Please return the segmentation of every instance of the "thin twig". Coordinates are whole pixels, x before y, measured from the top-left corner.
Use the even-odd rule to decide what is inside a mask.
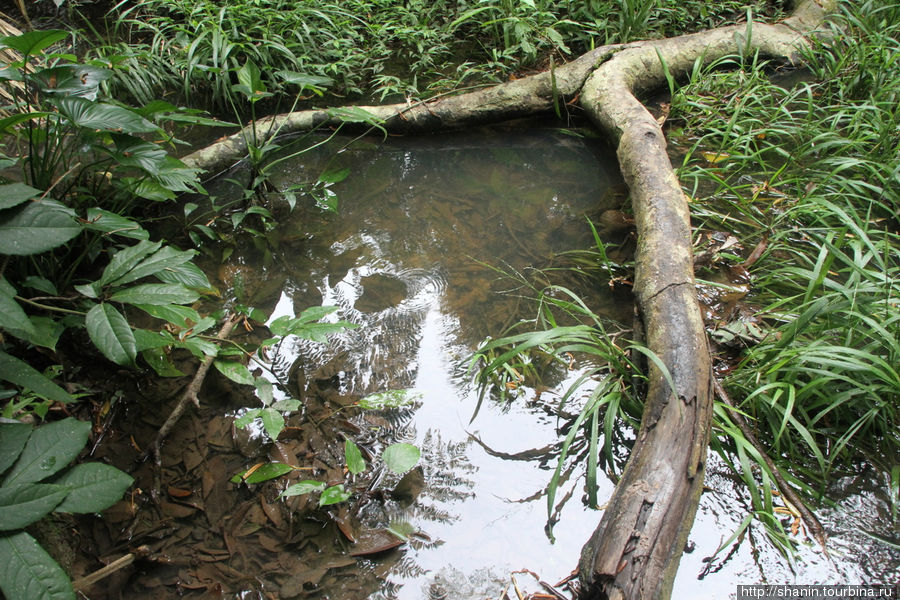
[[[766,450],[757,439],[749,425],[732,401],[719,381],[714,376],[713,380],[716,394],[727,405],[730,410],[732,420],[738,427],[744,436],[752,445],[763,459],[775,480],[782,497],[797,509],[807,528],[812,537],[819,543],[826,557],[830,559],[826,544],[826,532],[814,513],[809,509],[791,485],[785,480],[780,471],[768,454]]]
[[[161,427],[154,441],[144,455],[145,459],[148,452],[153,454],[158,473],[161,463],[160,449],[163,440],[167,437],[190,403],[199,408],[199,400],[198,393],[215,358],[215,355],[207,355],[197,370],[193,378],[167,419]],[[240,317],[229,317],[222,326],[216,336],[216,340],[223,341],[229,337]],[[157,484],[154,491],[158,492],[159,487]]]
[[[73,581],[73,588],[77,591],[83,591],[99,581],[128,566],[133,563],[136,558],[142,558],[150,554],[150,548],[146,546],[141,546],[134,551],[120,558],[90,574]]]

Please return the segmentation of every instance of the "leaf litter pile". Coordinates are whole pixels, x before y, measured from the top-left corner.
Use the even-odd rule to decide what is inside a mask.
[[[413,411],[403,407],[361,412],[353,400],[338,393],[327,379],[309,383],[305,410],[292,415],[276,443],[234,426],[235,412],[255,400],[216,372],[205,381],[200,410],[186,415],[161,447],[161,472],[156,474],[152,461],[139,461],[168,413],[154,398],[177,396],[177,381],[154,380],[152,392],[144,391],[144,402],[129,403],[129,415],[107,416],[107,422],[127,423],[129,433],[107,425],[93,455],[132,472],[136,481],[133,493],[106,511],[101,519],[85,520],[80,530],[79,551],[107,564],[129,554],[135,559],[106,579],[85,590],[92,599],[123,598],[217,598],[240,591],[259,598],[300,598],[320,596],[322,589],[341,590],[341,598],[363,598],[382,589],[391,569],[415,569],[415,564],[403,565],[403,546],[434,544],[427,534],[412,527],[407,520],[425,484],[423,467],[417,465],[402,476],[385,468],[372,456],[385,447],[383,431],[399,432]],[[352,444],[373,468],[358,473],[348,469],[346,450]],[[459,468],[437,459],[428,467],[440,481],[441,471]],[[281,498],[286,488],[302,492],[305,484],[309,492]],[[273,470],[288,471],[279,477],[263,481]],[[93,566],[75,564],[72,570],[89,572]]]

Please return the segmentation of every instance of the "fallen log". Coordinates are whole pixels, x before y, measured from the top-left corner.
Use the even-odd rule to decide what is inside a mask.
[[[748,23],[667,39],[601,47],[557,69],[477,91],[422,102],[361,107],[379,120],[385,131],[403,134],[455,129],[488,122],[549,112],[555,104],[579,99],[579,103],[617,149],[620,165],[630,192],[638,236],[634,290],[645,332],[647,346],[666,368],[651,366],[642,422],[630,459],[598,526],[583,550],[579,568],[583,598],[668,599],[702,491],[713,403],[713,384],[706,334],[696,298],[689,209],[666,153],[666,142],[659,125],[639,101],[639,96],[665,85],[667,76],[677,78],[694,68],[729,55],[754,53],[796,61],[800,47],[833,7],[833,0],[800,0],[791,17],[779,24]],[[212,172],[227,167],[246,155],[250,127],[183,158],[187,165]],[[343,124],[341,118],[329,110],[306,110],[260,119],[255,129],[271,136]]]

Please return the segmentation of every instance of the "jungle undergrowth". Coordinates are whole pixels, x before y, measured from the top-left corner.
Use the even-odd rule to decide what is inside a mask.
[[[139,3],[119,2],[110,12],[109,21],[98,26],[88,21],[80,25],[91,32],[91,55],[103,60],[112,55],[129,75],[109,83],[109,93],[143,103],[163,92],[173,93],[178,101],[226,115],[232,102],[246,103],[233,91],[233,73],[247,62],[256,63],[263,72],[296,71],[333,80],[332,98],[343,104],[346,97],[369,97],[378,101],[425,98],[466,86],[495,83],[544,64],[553,55],[558,65],[596,46],[700,30],[744,19],[747,5],[733,0],[712,4],[696,0],[618,0],[614,2],[567,3],[556,0],[487,0],[479,2],[364,0],[337,3],[321,0],[299,4],[278,0],[221,4],[205,0],[155,0]],[[780,5],[758,0],[750,7],[756,15],[782,16]],[[286,87],[274,86],[276,94],[288,91]]]

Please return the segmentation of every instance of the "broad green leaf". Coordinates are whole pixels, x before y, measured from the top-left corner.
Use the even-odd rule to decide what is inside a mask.
[[[178,304],[189,304],[200,298],[198,293],[180,284],[141,284],[131,287],[125,288],[116,292],[110,296],[110,300],[131,304],[153,304],[157,305]]]
[[[104,131],[122,131],[128,133],[150,132],[155,131],[159,128],[132,110],[122,107],[108,104],[93,102],[87,99],[69,96],[69,97],[59,98],[55,101],[60,113],[64,116],[74,125],[90,129],[96,129]]]
[[[326,506],[335,504],[346,501],[352,495],[351,492],[345,490],[343,484],[340,484],[331,486],[322,491],[319,502],[319,506]]]
[[[271,408],[280,412],[292,412],[300,409],[302,405],[300,401],[292,398],[287,399],[279,401],[272,404],[270,408]]]
[[[245,476],[246,471],[238,474],[229,480],[233,483],[239,483],[242,481],[248,484],[254,484],[264,482],[281,476],[294,470],[289,464],[277,463],[268,463],[261,466],[255,470],[249,475]]]
[[[3,486],[41,481],[55,474],[76,458],[87,442],[91,429],[91,422],[82,422],[70,417],[35,428],[18,459],[2,482]]]
[[[149,366],[161,377],[181,377],[187,375],[175,367],[170,358],[163,348],[153,348],[140,351],[141,355]]]
[[[23,528],[35,522],[51,512],[63,501],[69,491],[65,486],[52,484],[32,483],[3,486],[0,490],[0,531],[8,531]]]
[[[382,454],[382,458],[389,469],[395,473],[400,474],[404,474],[417,464],[420,458],[420,451],[416,446],[406,443],[397,443],[386,448]]]
[[[85,228],[107,234],[115,235],[140,240],[147,240],[149,237],[149,232],[142,228],[142,226],[135,221],[124,217],[116,213],[97,208],[89,208],[86,213],[86,221]]]
[[[89,310],[85,318],[86,329],[92,341],[105,357],[117,364],[124,366],[133,365],[137,354],[136,341],[132,330],[126,319],[115,307],[107,303],[99,303]]]
[[[247,367],[247,366],[237,361],[223,360],[215,360],[213,363],[217,370],[231,380],[240,384],[255,385],[255,379]]]
[[[75,594],[67,574],[31,536],[23,531],[0,537],[0,588],[8,600],[75,600]]]
[[[325,489],[325,483],[312,480],[305,480],[290,486],[281,493],[279,497],[282,498],[306,494],[316,491],[319,491]]]
[[[219,351],[219,346],[212,342],[194,337],[189,337],[185,339],[177,341],[174,345],[175,347],[182,348],[189,350],[193,355],[199,359],[205,356],[216,356]]]
[[[348,439],[345,442],[345,459],[347,467],[351,474],[356,475],[363,472],[366,467],[366,463],[358,446],[352,441],[352,440]]]
[[[124,167],[136,167],[152,175],[158,175],[166,162],[167,152],[163,147],[134,136],[123,134],[113,134],[112,138],[115,144],[115,150],[108,150],[117,163]]]
[[[61,30],[36,30],[17,35],[0,38],[0,44],[13,49],[25,56],[35,55],[43,50],[64,39],[69,35],[68,32]]]
[[[14,127],[29,120],[42,119],[52,114],[48,112],[31,112],[27,113],[22,113],[13,115],[0,119],[0,132],[7,133],[14,133]],[[13,166],[17,160],[13,160],[12,164],[6,164],[11,159],[1,154],[0,164],[4,164],[4,169],[8,166]]]
[[[219,295],[218,291],[212,286],[204,272],[195,264],[191,262],[187,262],[182,264],[165,269],[156,273],[155,277],[161,281],[169,283],[179,283],[188,287],[196,290],[204,294]]]
[[[264,406],[268,407],[273,404],[274,396],[274,387],[272,383],[261,377],[255,379],[254,384],[256,388],[256,392],[258,397]]]
[[[203,192],[199,179],[200,170],[192,167],[188,166],[180,160],[173,156],[167,155],[161,166],[160,171],[155,177],[156,181],[165,188],[174,192],[185,192],[195,190]]]
[[[188,306],[176,305],[171,304],[167,305],[155,305],[137,304],[136,306],[147,313],[156,318],[164,320],[177,326],[182,328],[189,329],[201,321],[201,318],[197,311]]]
[[[234,425],[239,428],[244,428],[251,424],[257,417],[259,417],[263,409],[250,409],[242,414],[242,415],[235,419]]]
[[[89,283],[76,285],[73,286],[76,291],[88,298],[95,299],[99,299],[102,290],[99,281]]]
[[[271,440],[276,441],[281,432],[285,426],[285,421],[283,415],[277,410],[270,408],[265,408],[261,410],[260,415],[264,428],[268,436]]]
[[[251,61],[247,61],[237,72],[238,84],[233,85],[232,89],[245,95],[251,103],[272,95],[268,93],[264,84],[262,81],[260,69]]]
[[[332,183],[330,184],[338,183],[346,179],[349,175],[351,171],[348,167],[343,169],[326,171],[318,177],[318,180],[323,183]]]
[[[23,286],[43,292],[50,295],[59,295],[58,291],[54,283],[43,277],[32,275],[28,275],[22,282]]]
[[[46,94],[53,94],[82,97],[91,100],[95,100],[101,83],[109,78],[114,74],[111,70],[90,65],[65,64],[39,70],[27,76],[27,81]]]
[[[52,350],[56,350],[56,345],[62,333],[66,328],[63,323],[50,317],[42,316],[29,316],[28,320],[34,329],[31,332],[12,327],[8,329],[11,334],[36,346],[44,347]]]
[[[137,350],[142,351],[152,349],[158,349],[174,345],[178,341],[173,335],[166,331],[159,331],[143,329],[138,328],[133,330]]]
[[[0,210],[14,207],[36,197],[40,196],[43,192],[22,183],[13,183],[0,185]]]
[[[17,301],[3,290],[0,290],[0,328],[10,331],[21,331],[32,336],[35,332],[35,328],[22,308]]]
[[[96,462],[89,462],[74,466],[55,479],[54,483],[64,486],[70,491],[62,502],[55,508],[55,512],[82,513],[89,513],[100,512],[120,500],[125,492],[134,481],[132,477],[112,466]]]
[[[301,90],[308,89],[320,94],[321,89],[326,88],[333,84],[333,79],[324,76],[312,75],[286,70],[280,70],[275,72],[276,76],[286,83],[299,86]]]
[[[23,449],[32,432],[32,428],[29,424],[15,422],[17,423],[0,423],[0,474],[6,471],[16,460]]]
[[[142,241],[137,244],[118,251],[113,255],[100,278],[99,283],[104,286],[122,277],[138,264],[144,257],[157,251],[162,246],[161,242]]]
[[[75,219],[76,215],[72,210],[53,200],[45,199],[40,201],[30,202],[23,206],[0,212],[0,254],[17,255],[29,255],[43,252],[64,244],[82,232],[82,227]]]
[[[114,185],[120,189],[140,198],[158,202],[173,200],[176,196],[175,192],[166,187],[157,181],[144,177],[124,177],[114,180]]]
[[[123,285],[137,280],[147,276],[154,275],[160,271],[178,266],[191,260],[197,252],[192,250],[184,251],[179,250],[171,246],[164,246],[154,253],[146,257],[139,263],[133,266],[132,269],[116,279],[108,282],[103,282],[112,285]]]
[[[384,121],[361,107],[337,107],[331,108],[326,111],[330,116],[338,119],[343,122],[358,123],[363,122],[377,127]]]
[[[59,402],[66,403],[75,400],[72,396],[41,373],[20,359],[0,351],[0,380],[8,381],[20,387],[25,388],[44,398]]]

